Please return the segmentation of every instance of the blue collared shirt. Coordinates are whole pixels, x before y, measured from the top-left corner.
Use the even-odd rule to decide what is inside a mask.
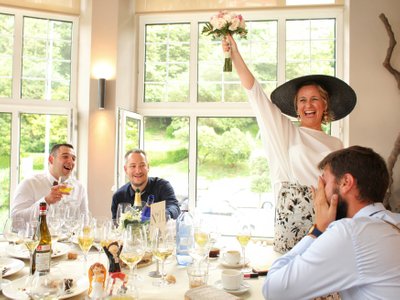
[[[339,292],[343,300],[354,299],[400,299],[400,232],[382,220],[390,222],[399,226],[400,222],[400,215],[387,211],[381,203],[374,203],[363,208],[352,218],[347,218],[332,222],[324,233],[316,239],[306,236],[289,252],[275,261],[269,271],[262,290],[264,297],[269,300],[300,299],[309,299],[335,292]]]

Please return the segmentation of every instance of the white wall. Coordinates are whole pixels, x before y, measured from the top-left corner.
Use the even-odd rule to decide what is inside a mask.
[[[389,45],[389,38],[384,25],[379,17],[379,13],[384,13],[388,19],[391,25],[398,43],[400,42],[400,0],[348,0],[349,8],[349,35],[350,39],[349,50],[349,82],[356,92],[358,97],[358,102],[349,119],[350,124],[349,139],[350,145],[361,145],[371,147],[387,160],[393,147],[395,140],[400,133],[400,90],[394,77],[382,64],[385,58],[387,49]],[[395,175],[392,193],[397,203],[397,209],[400,209],[400,161],[395,166]],[[392,59],[392,65],[400,72],[400,45],[397,43]]]
[[[78,169],[87,171],[79,173],[79,179],[87,186],[90,210],[94,216],[111,216],[110,210],[115,171],[116,119],[116,106],[131,107],[133,99],[132,94],[132,68],[133,56],[134,2],[127,0],[110,1],[106,0],[82,0],[80,20],[80,38],[79,89],[78,96],[79,110],[78,121],[79,127],[78,150]],[[99,63],[111,67],[111,71],[106,83],[105,110],[99,110],[98,105],[97,74],[93,71]]]

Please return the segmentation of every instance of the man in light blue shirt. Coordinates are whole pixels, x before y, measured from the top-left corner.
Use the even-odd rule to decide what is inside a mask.
[[[339,291],[342,300],[353,299],[400,299],[400,256],[398,252],[400,248],[400,215],[386,210],[382,203],[388,186],[389,176],[384,160],[371,149],[358,146],[354,146],[333,152],[320,161],[319,167],[323,172],[318,181],[318,189],[313,189],[314,206],[316,222],[308,234],[289,252],[274,262],[263,285],[263,295],[267,300],[302,299],[310,299]]]

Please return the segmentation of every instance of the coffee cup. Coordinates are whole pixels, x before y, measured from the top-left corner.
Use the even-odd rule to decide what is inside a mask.
[[[221,282],[224,289],[229,290],[239,290],[242,283],[243,275],[239,270],[230,269],[226,269],[228,270],[223,270],[221,274]]]
[[[227,250],[223,255],[223,259],[227,264],[232,265],[237,265],[240,263],[241,255],[239,251],[235,250]]]

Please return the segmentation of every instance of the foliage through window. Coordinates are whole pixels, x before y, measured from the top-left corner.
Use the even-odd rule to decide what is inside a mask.
[[[220,41],[201,34],[202,28],[211,15],[203,13],[193,16],[141,16],[140,21],[140,39],[146,41],[138,56],[143,58],[143,66],[139,65],[139,77],[144,79],[139,92],[138,113],[145,116],[145,149],[151,153],[151,160],[158,166],[154,176],[183,178],[174,182],[173,187],[181,191],[188,177],[189,183],[187,196],[191,208],[195,208],[224,234],[234,234],[234,224],[239,216],[248,216],[249,221],[256,224],[256,236],[273,236],[274,202],[269,175],[269,168],[257,123],[247,101],[247,96],[235,71],[228,73],[222,72],[224,58]],[[236,39],[240,51],[250,69],[268,94],[279,84],[298,76],[314,73],[337,75],[337,52],[338,46],[337,31],[341,21],[341,11],[333,9],[314,11],[263,11],[242,13],[246,21],[248,32],[247,39]],[[179,66],[179,76],[172,76],[168,68]],[[188,156],[178,155],[180,144],[185,145]],[[170,51],[180,42],[180,48],[172,57]],[[174,150],[167,149],[171,143],[175,143]],[[179,77],[179,87],[173,81]],[[170,97],[172,90],[176,92],[174,97]],[[323,129],[329,132],[330,126]]]
[[[23,47],[21,89],[21,98],[26,99],[56,100],[65,101],[70,101],[71,62],[72,40],[72,22],[61,21],[28,17],[24,17]]]
[[[9,204],[18,183],[24,178],[36,172],[42,172],[47,169],[47,159],[51,147],[56,143],[72,142],[73,126],[72,118],[76,103],[73,88],[76,77],[72,72],[76,67],[76,60],[77,46],[74,41],[77,33],[77,17],[63,16],[41,12],[1,7],[0,13],[0,134],[0,170],[1,174],[0,187],[0,216],[3,221],[9,213]],[[0,233],[3,227],[0,223]]]

